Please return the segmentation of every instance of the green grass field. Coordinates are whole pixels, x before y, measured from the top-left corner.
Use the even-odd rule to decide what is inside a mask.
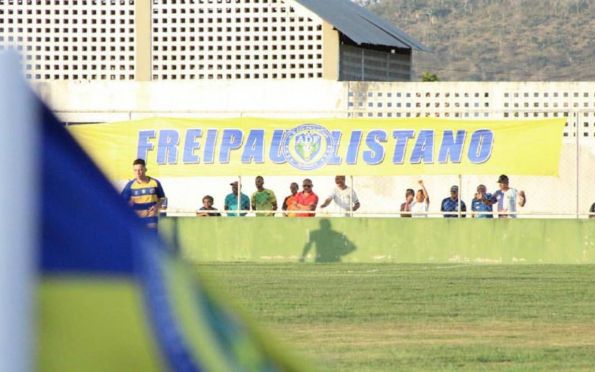
[[[330,265],[226,263],[198,265],[198,270],[211,275],[216,286],[233,297],[258,320],[292,348],[321,369],[358,371],[373,370],[593,370],[595,366],[595,265],[543,265],[537,266],[459,265],[335,264]]]

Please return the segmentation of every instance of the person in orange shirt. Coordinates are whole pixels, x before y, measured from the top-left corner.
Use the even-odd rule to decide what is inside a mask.
[[[296,194],[296,209],[303,212],[296,213],[296,217],[314,217],[316,208],[318,203],[318,197],[313,191],[313,182],[309,179],[304,179],[302,186],[303,187],[303,191]]]
[[[295,213],[289,212],[292,211],[297,210],[297,201],[296,197],[298,192],[299,187],[297,183],[294,182],[290,184],[290,190],[291,194],[285,198],[282,206],[282,210],[285,211],[283,216],[290,217],[295,217]]]

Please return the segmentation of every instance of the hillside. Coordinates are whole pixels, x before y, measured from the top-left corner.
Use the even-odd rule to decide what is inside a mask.
[[[360,0],[372,11],[390,21],[416,38],[432,49],[432,53],[414,53],[416,81],[423,72],[428,71],[437,74],[440,80],[479,81],[582,81],[595,80],[595,1],[589,0]]]

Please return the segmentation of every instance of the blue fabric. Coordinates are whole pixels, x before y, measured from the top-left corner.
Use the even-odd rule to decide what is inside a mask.
[[[125,186],[121,193],[121,195],[125,201],[129,201],[132,196],[132,192],[131,188],[133,181],[134,183],[134,178],[133,180],[130,180]]]
[[[471,203],[471,207],[472,211],[477,212],[493,212],[493,205],[491,204],[485,204],[481,199],[477,199],[473,198]],[[493,218],[493,214],[478,214],[477,213],[476,218]],[[488,193],[486,194],[485,195],[485,199],[490,200],[494,199],[493,198],[492,194]]]
[[[165,254],[159,252],[157,246],[150,246],[152,241],[145,241],[145,248],[138,265],[146,306],[156,337],[157,342],[172,371],[192,372],[201,370],[186,342],[176,318],[166,285],[161,261],[168,257],[158,257]]]
[[[153,206],[157,204],[157,202],[151,202],[147,203],[136,203],[131,206],[132,209],[135,210],[147,210],[151,208]]]
[[[124,200],[129,201],[133,196],[137,196],[145,194],[149,195],[154,193],[159,198],[165,198],[165,193],[160,181],[152,177],[148,177],[149,181],[155,181],[156,187],[149,186],[142,188],[132,188],[135,181],[134,179],[129,181],[125,186],[121,193]]]
[[[458,199],[454,199],[454,200],[449,197],[444,199],[443,200],[441,204],[441,211],[444,212],[458,212],[458,205],[459,201]],[[449,218],[456,218],[458,217],[458,213],[454,213],[456,214],[445,214],[444,217]],[[465,203],[461,200],[461,210],[462,212],[466,212],[466,207]],[[462,217],[466,217],[464,213],[460,216]]]
[[[143,223],[63,127],[48,110],[38,102],[42,115],[41,169],[42,175],[40,184],[42,205],[41,222],[40,270],[42,274],[75,275],[83,277],[99,275],[107,279],[124,276],[135,280],[142,288],[147,312],[154,331],[155,340],[167,364],[167,370],[195,372],[205,368],[204,363],[182,333],[183,319],[178,319],[165,278],[168,271],[182,267],[184,263],[171,256],[156,233],[145,228]],[[187,285],[176,289],[187,291],[187,296],[194,296],[204,311],[195,315],[203,318],[217,338],[200,335],[207,342],[218,342],[227,362],[233,366],[232,370],[291,370],[282,358],[271,358],[265,346],[257,336],[246,328],[242,321],[226,307],[224,302],[213,300],[203,289],[203,285],[188,268]],[[121,306],[121,304],[106,303],[106,306]],[[177,265],[166,265],[174,261]]]
[[[182,371],[200,371],[200,364],[194,358],[180,332],[159,270],[156,256],[163,246],[155,233],[148,230],[74,140],[48,110],[44,108],[43,123],[42,165],[43,179],[42,241],[40,266],[43,274],[77,275],[134,276],[142,286],[158,344],[171,370]]]
[[[38,103],[42,112],[42,152],[40,168],[42,175],[42,226],[42,242],[40,264],[42,271],[63,274],[67,273],[108,274],[132,275],[134,266],[132,243],[139,232],[145,231],[144,226],[86,154],[49,110]]]

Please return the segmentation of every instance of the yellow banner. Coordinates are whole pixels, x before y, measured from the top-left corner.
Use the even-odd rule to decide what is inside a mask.
[[[104,124],[70,126],[69,130],[111,179],[120,180],[131,178],[132,161],[137,158],[146,159],[150,174],[156,177],[258,175],[395,175],[482,174],[557,175],[565,119],[551,119],[520,121],[480,121],[425,118],[407,119],[275,119],[249,118],[219,119],[186,119],[153,118],[141,120]]]

